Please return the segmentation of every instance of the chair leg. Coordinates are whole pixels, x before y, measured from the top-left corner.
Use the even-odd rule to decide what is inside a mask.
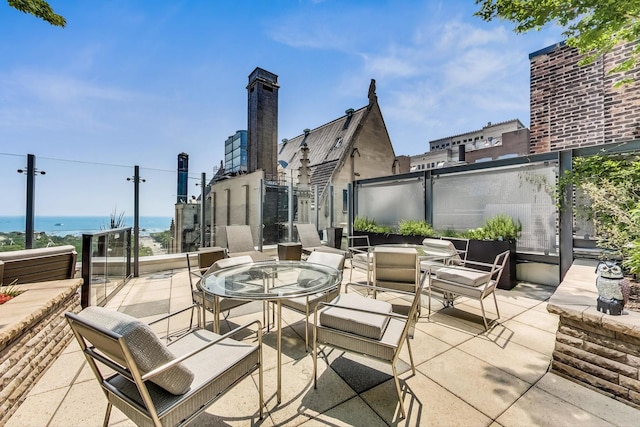
[[[486,314],[485,312],[483,303],[482,298],[480,298],[480,302],[481,310],[485,328],[486,332],[488,329],[488,323],[486,318]]]
[[[317,389],[317,335],[316,326],[317,318],[314,322],[313,346],[313,369],[314,385],[314,389]]]
[[[401,412],[401,416],[403,419],[407,417],[405,411],[402,397],[400,384],[397,371],[395,364],[392,367],[394,378],[397,394]]]
[[[500,316],[500,315],[498,307],[497,300],[495,292],[496,291],[492,292],[495,306],[496,307],[497,317],[499,320]]]
[[[411,367],[412,368],[412,372],[415,376],[415,366],[412,351],[410,343],[410,339],[407,337],[406,339],[407,347],[409,355]]]
[[[104,420],[103,423],[103,427],[108,427],[112,406],[113,405],[109,402],[107,406],[107,407]]]

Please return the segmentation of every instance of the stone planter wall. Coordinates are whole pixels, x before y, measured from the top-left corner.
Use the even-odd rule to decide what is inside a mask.
[[[59,355],[73,337],[71,330],[64,317],[64,312],[69,311],[78,312],[80,308],[80,297],[78,290],[82,284],[82,279],[71,279],[15,286],[26,292],[0,306],[0,373],[0,425],[4,424],[17,409],[41,375]]]
[[[547,310],[560,316],[560,321],[556,337],[556,343],[551,367],[552,371],[625,403],[640,409],[640,313],[625,311],[619,316],[613,316],[601,313],[596,308],[597,291],[595,285],[595,270],[596,260],[576,260],[548,303]]]

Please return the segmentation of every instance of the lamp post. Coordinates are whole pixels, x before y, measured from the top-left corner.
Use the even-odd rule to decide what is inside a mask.
[[[35,192],[35,178],[36,174],[45,175],[46,171],[38,171],[35,167],[35,155],[31,154],[27,154],[27,165],[26,170],[18,169],[16,172],[27,175],[26,198],[26,208],[25,241],[25,249],[29,249],[33,248],[34,230],[34,214]]]
[[[145,182],[145,179],[141,179],[139,173],[139,166],[135,164],[134,169],[134,177],[128,177],[126,181],[133,181],[134,185],[134,254],[134,277],[139,277],[139,182]]]

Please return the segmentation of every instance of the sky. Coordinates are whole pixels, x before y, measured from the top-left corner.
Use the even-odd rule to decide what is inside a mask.
[[[48,0],[53,9],[68,20],[63,29],[9,7],[6,1],[0,1],[0,187],[12,202],[0,205],[0,215],[24,215],[25,178],[14,170],[26,166],[25,154],[36,154],[36,166],[47,174],[36,178],[36,213],[42,215],[101,215],[116,209],[132,213],[132,165],[141,167],[141,214],[172,216],[176,189],[177,154],[189,153],[190,192],[200,194],[196,184],[203,171],[209,178],[224,156],[224,140],[247,125],[247,76],[258,66],[280,76],[278,140],[293,137],[342,116],[346,109],[365,107],[370,79],[375,79],[379,103],[396,155],[414,155],[428,151],[428,141],[481,128],[488,123],[517,119],[529,126],[529,54],[563,40],[560,28],[552,27],[524,35],[514,34],[510,22],[485,22],[472,15],[478,8],[473,0],[424,1],[414,0],[108,0]]]

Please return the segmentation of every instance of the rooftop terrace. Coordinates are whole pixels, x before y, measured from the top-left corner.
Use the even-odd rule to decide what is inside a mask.
[[[548,371],[554,347],[558,316],[547,311],[547,302],[556,287],[519,283],[512,291],[497,290],[501,319],[485,333],[480,317],[479,306],[473,301],[460,300],[461,310],[433,305],[435,312],[427,320],[425,303],[412,342],[417,374],[412,375],[408,365],[402,365],[401,384],[408,418],[399,420],[398,406],[390,368],[368,360],[363,365],[355,363],[360,358],[334,350],[326,352],[327,358],[319,363],[318,390],[313,389],[313,363],[311,354],[304,350],[304,323],[301,315],[287,310],[283,310],[283,396],[280,405],[276,399],[276,333],[269,333],[264,336],[265,419],[258,420],[256,376],[244,380],[196,419],[194,425],[246,426],[341,425],[383,426],[388,425],[490,425],[513,426],[538,425],[624,426],[637,425],[640,411]],[[5,426],[100,426],[107,403],[74,339],[53,365],[41,378]],[[177,269],[134,278],[106,305],[149,321],[165,313],[188,306],[191,302],[190,288],[186,269]],[[249,304],[232,313],[222,325],[223,332],[235,325],[262,317],[258,306]],[[114,408],[109,425],[124,426],[133,424]],[[188,317],[181,317],[178,322],[165,325],[164,334],[188,327]],[[354,281],[364,281],[364,276],[354,271]],[[408,360],[405,348],[403,359]]]

